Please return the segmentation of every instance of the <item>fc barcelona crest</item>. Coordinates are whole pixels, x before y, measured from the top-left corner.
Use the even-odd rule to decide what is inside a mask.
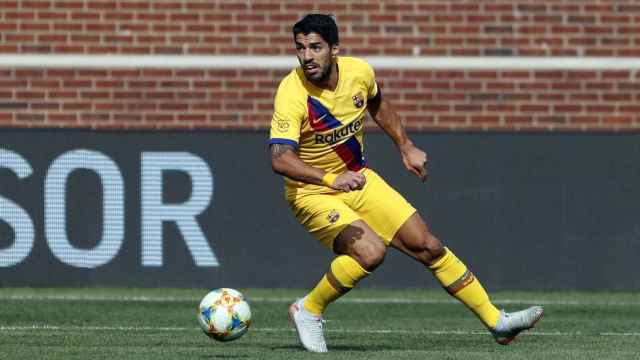
[[[330,212],[327,216],[327,220],[332,224],[339,220],[340,214],[334,209],[330,211]]]
[[[364,104],[364,100],[360,93],[352,97],[353,102],[355,107],[357,108],[361,108]]]

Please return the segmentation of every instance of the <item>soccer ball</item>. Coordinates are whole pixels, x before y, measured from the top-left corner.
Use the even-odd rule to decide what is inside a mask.
[[[199,304],[197,318],[200,326],[206,335],[213,339],[220,341],[231,341],[240,337],[246,333],[251,323],[251,313],[249,305],[245,298],[239,291],[228,288],[221,288],[213,290],[206,294]]]

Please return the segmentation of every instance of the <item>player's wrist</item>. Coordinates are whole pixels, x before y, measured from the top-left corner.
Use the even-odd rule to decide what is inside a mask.
[[[334,184],[335,181],[338,176],[338,174],[328,172],[323,176],[322,181],[322,182],[325,186],[330,187]]]
[[[405,153],[411,150],[415,147],[412,141],[407,138],[402,141],[399,142],[398,145],[397,145],[401,152]]]

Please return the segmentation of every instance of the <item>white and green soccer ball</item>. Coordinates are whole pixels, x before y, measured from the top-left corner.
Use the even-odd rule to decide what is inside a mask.
[[[234,289],[228,288],[220,288],[211,291],[204,296],[199,305],[197,317],[200,326],[206,335],[213,339],[220,341],[231,341],[239,338],[247,332],[251,323],[251,314],[250,307],[243,294]]]

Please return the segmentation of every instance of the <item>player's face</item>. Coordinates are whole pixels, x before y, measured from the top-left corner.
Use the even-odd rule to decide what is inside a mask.
[[[313,83],[319,84],[326,83],[329,79],[333,68],[334,58],[338,52],[338,45],[331,46],[317,33],[312,32],[308,34],[299,33],[295,37],[295,42],[298,59],[304,72],[306,78]]]

